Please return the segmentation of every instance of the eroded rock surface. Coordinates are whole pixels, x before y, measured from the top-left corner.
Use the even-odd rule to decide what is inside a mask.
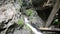
[[[26,15],[25,11],[26,11],[26,8],[28,8],[28,7],[25,8],[25,7],[23,7],[25,10],[22,9],[23,11],[20,10],[21,9],[21,4],[19,3],[19,0],[0,0],[0,34],[33,34],[33,32],[30,29],[26,29],[25,25],[21,27],[18,25],[18,21],[22,17],[22,19],[24,19],[25,15],[27,18],[29,18],[29,21],[30,21],[30,25],[31,23],[34,24],[34,28],[36,26],[36,28],[39,28],[40,26],[42,26],[43,23],[42,23],[43,21],[40,20],[39,16],[36,14],[36,11],[33,11],[33,15],[31,16]],[[29,5],[28,5],[29,6]],[[29,8],[30,8],[30,7]],[[27,9],[28,10],[28,9]],[[21,11],[21,12],[20,11]],[[24,14],[23,14],[24,13]],[[41,22],[40,21],[41,21]]]

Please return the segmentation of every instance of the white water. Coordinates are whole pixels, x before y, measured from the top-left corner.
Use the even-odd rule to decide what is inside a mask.
[[[25,18],[25,26],[26,24],[29,28],[30,27],[31,30],[36,34],[43,34],[41,32],[37,31],[37,29],[33,27],[29,24],[27,23],[29,22],[27,18],[25,16],[24,20]]]

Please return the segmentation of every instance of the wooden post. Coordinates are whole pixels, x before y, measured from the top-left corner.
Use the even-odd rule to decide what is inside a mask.
[[[46,27],[48,27],[51,23],[53,20],[56,13],[57,11],[58,13],[58,11],[60,7],[59,8],[60,2],[60,0],[57,0],[54,6],[53,5],[53,10],[52,10],[50,15],[47,20],[45,28]]]

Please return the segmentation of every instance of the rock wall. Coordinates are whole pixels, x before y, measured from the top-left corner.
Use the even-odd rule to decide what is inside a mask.
[[[36,26],[37,28],[40,27],[41,24],[42,27],[42,23],[40,23],[40,20],[38,16],[37,15],[35,10],[33,10],[33,12],[31,16],[29,16],[24,12],[29,9],[26,9],[26,6],[25,8],[21,0],[0,0],[0,34],[33,34],[33,33],[29,28],[28,30],[24,24],[21,26],[18,25],[18,20],[22,18],[23,20],[25,16],[29,18],[30,23],[31,25],[31,22],[34,24],[37,24],[35,23],[40,24],[38,26],[36,25],[34,27]],[[28,4],[27,4],[28,6],[30,5]],[[28,3],[28,2],[27,1],[27,3]],[[21,7],[22,6],[24,7]]]

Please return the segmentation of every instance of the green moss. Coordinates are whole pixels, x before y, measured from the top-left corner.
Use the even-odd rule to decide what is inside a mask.
[[[57,25],[58,23],[58,19],[55,19],[53,23]]]
[[[22,26],[24,23],[25,22],[21,19],[18,20],[18,25]]]
[[[33,10],[29,9],[27,11],[26,9],[26,14],[29,16],[33,15]]]

